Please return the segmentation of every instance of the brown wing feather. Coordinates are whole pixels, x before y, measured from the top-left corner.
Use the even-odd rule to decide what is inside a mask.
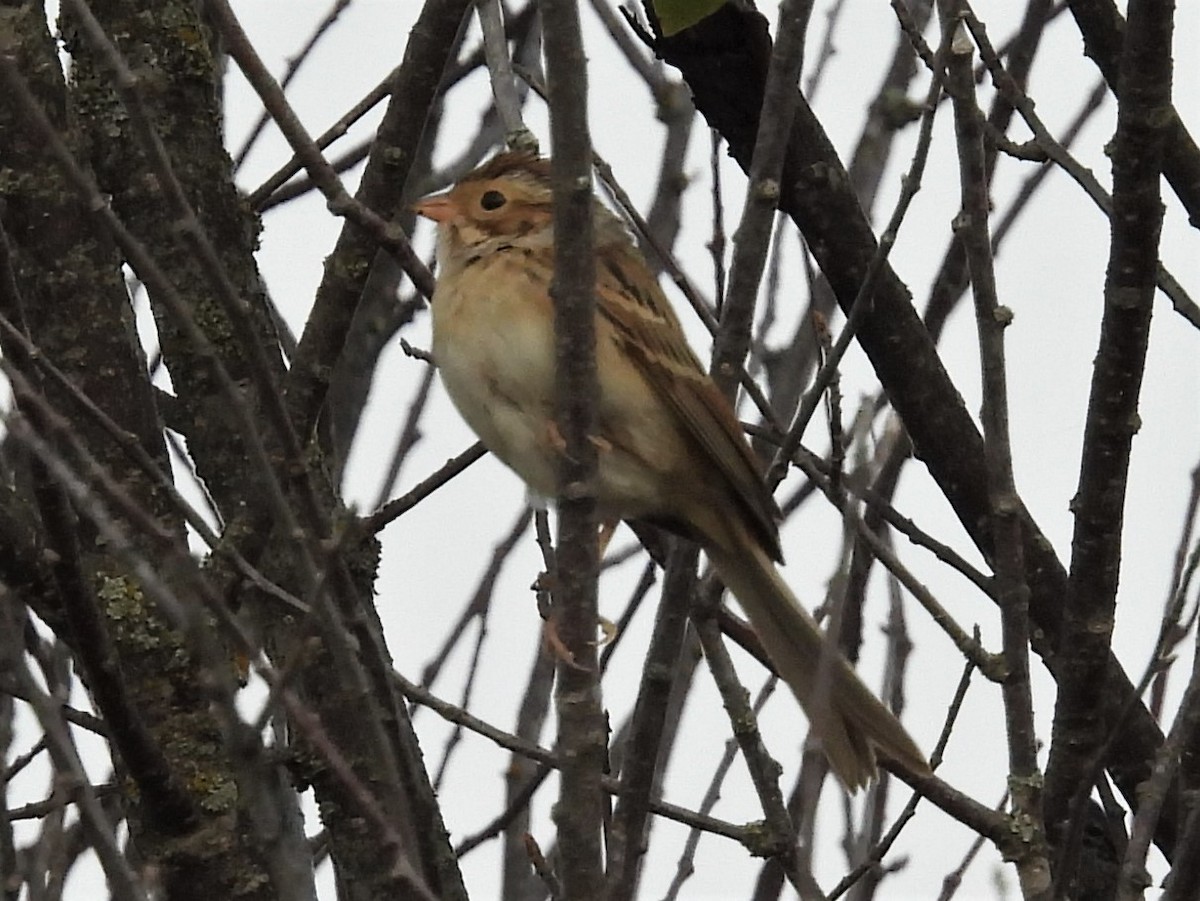
[[[741,427],[729,405],[704,370],[686,340],[681,327],[660,288],[631,247],[611,245],[601,249],[597,274],[599,312],[626,343],[627,352],[659,395],[676,414],[691,435],[715,463],[749,516],[750,524],[770,555],[780,560],[777,526],[780,511],[765,486],[759,464],[742,434]]]

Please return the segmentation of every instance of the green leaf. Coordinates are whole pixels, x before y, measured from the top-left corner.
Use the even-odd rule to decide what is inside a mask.
[[[653,0],[653,5],[660,22],[663,36],[670,37],[695,24],[713,13],[722,6],[725,0]]]

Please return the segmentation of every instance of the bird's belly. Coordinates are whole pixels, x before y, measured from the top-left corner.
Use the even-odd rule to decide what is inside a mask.
[[[522,478],[535,493],[549,497],[556,493],[557,469],[552,422],[554,399],[554,341],[552,319],[530,314],[536,311],[511,305],[499,298],[464,297],[452,294],[435,298],[433,322],[433,351],[446,390],[461,415],[487,448]]]

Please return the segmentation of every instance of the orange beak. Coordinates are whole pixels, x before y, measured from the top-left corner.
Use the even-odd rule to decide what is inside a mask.
[[[413,210],[417,213],[439,223],[447,221],[457,216],[459,211],[458,206],[446,192],[426,197],[413,206]]]

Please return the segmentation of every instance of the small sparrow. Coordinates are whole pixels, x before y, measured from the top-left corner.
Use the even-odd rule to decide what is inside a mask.
[[[648,520],[699,542],[745,611],[769,657],[806,712],[835,773],[848,788],[857,789],[876,775],[876,750],[917,775],[930,772],[925,757],[893,714],[869,691],[792,594],[773,563],[781,560],[777,523],[781,516],[733,411],[690,348],[674,312],[619,219],[596,200],[594,211],[597,309],[595,354],[600,388],[594,439],[599,454],[595,492],[602,517]],[[433,354],[452,402],[486,447],[542,497],[555,497],[563,442],[555,423],[555,349],[553,301],[550,294],[554,242],[549,161],[524,153],[502,153],[463,178],[452,190],[420,200],[414,209],[438,224],[438,277],[432,302]]]

